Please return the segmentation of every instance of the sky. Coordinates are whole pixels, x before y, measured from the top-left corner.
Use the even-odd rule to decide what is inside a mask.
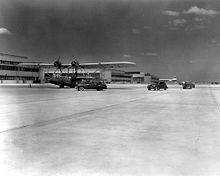
[[[136,68],[132,68],[133,71],[144,71],[164,78],[168,78],[174,76],[182,80],[201,81],[220,81],[220,0],[61,0],[0,0],[0,52],[28,57],[30,61],[38,61],[51,63],[60,56],[63,63],[70,63],[73,55],[80,62],[122,61],[131,61],[137,64]]]

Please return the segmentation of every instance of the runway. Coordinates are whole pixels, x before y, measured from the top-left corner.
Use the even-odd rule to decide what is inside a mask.
[[[31,88],[27,86],[5,86],[0,86],[0,170],[3,175],[29,175],[33,176],[76,175],[85,175],[116,176],[120,175],[155,176],[201,175],[208,176],[220,175],[220,86],[210,85],[196,85],[196,89],[184,90],[179,86],[170,86],[167,91],[147,91],[146,85],[109,85],[109,89],[102,91],[77,91],[73,89],[60,89],[55,87],[34,85]]]

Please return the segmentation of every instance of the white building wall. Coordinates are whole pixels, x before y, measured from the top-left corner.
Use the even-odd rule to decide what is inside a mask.
[[[27,62],[28,58],[28,57],[23,56],[19,56],[8,54],[0,53],[0,66],[1,64],[0,70],[0,74],[1,78],[0,83],[23,83],[29,81],[28,79],[33,79],[33,77],[37,78],[39,75],[39,73],[38,72],[26,71],[18,71],[19,69],[17,70],[16,67],[20,67],[16,64],[23,62]],[[29,80],[32,82],[33,82],[33,80]],[[14,68],[16,69],[11,69]]]
[[[34,77],[38,77],[38,74],[40,73],[36,72],[30,72],[18,71],[4,70],[0,70],[0,75],[15,76],[25,76],[29,77],[27,76],[31,77],[29,76]]]
[[[112,79],[111,72],[112,71],[105,71],[103,72],[102,73],[102,79],[105,80],[105,81],[110,83]]]

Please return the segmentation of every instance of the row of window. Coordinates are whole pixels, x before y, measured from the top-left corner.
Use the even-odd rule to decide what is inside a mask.
[[[0,80],[36,80],[37,78],[38,77],[33,77],[21,76],[17,77],[19,76],[14,76],[0,75]]]
[[[14,66],[0,65],[0,70],[5,70],[18,71],[33,72],[39,72],[39,70],[40,69],[36,68],[22,67]]]
[[[132,81],[141,81],[139,80],[144,81],[144,78],[142,77],[137,77],[132,79],[134,80]]]
[[[125,78],[129,78],[130,80],[131,76],[127,75],[116,75],[112,74],[112,78],[113,77]]]
[[[18,62],[10,61],[0,60],[0,64],[4,64],[13,65],[18,65],[20,63]]]
[[[76,74],[80,77],[81,76],[87,76],[96,77],[100,77],[100,74],[98,73],[80,73]],[[67,75],[71,77],[71,75],[72,77],[74,73],[62,73],[61,76],[67,76]],[[54,75],[52,74],[54,73],[45,73],[45,77],[50,76]]]

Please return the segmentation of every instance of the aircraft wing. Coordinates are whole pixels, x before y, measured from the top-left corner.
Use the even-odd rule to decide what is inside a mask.
[[[79,66],[80,68],[87,69],[107,69],[118,68],[122,68],[131,67],[137,65],[133,62],[124,61],[121,61],[117,62],[105,62],[89,63],[80,63]],[[55,65],[50,63],[33,62],[27,62],[25,63],[21,63],[18,65],[25,66],[33,66],[46,67],[50,67]],[[71,64],[62,64],[62,67],[66,68],[71,66]]]
[[[118,62],[107,62],[91,63],[80,63],[79,66],[80,68],[89,69],[98,69],[96,68],[102,69],[106,69],[119,68],[123,68],[135,66],[136,64],[132,62],[122,61]]]

